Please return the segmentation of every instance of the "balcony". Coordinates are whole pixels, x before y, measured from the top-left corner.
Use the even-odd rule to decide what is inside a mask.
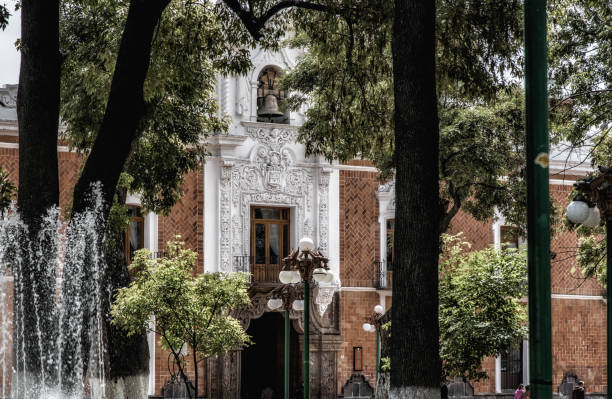
[[[376,270],[375,283],[376,289],[383,290],[392,290],[392,275],[393,273],[392,268],[392,264],[384,261],[375,261],[375,272]]]
[[[251,273],[250,282],[253,283],[262,283],[279,284],[279,274],[282,269],[281,259],[279,257],[269,258],[258,258],[256,263],[253,256],[234,256],[234,271]]]

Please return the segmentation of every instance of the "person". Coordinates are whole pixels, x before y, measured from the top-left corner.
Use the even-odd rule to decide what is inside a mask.
[[[523,399],[529,399],[530,395],[530,387],[528,384],[525,388],[525,391],[523,395]]]
[[[514,399],[523,399],[523,396],[525,392],[525,388],[524,384],[519,384],[519,386],[514,393]]]
[[[584,399],[585,397],[585,391],[584,382],[582,381],[578,381],[578,383],[577,387],[574,388],[572,395],[572,399]]]

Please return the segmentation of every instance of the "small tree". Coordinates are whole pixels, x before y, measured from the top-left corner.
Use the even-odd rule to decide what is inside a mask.
[[[229,310],[250,304],[246,286],[247,276],[242,273],[212,273],[194,274],[194,268],[198,254],[184,247],[184,243],[176,241],[167,244],[168,257],[164,258],[152,259],[148,250],[138,250],[129,270],[134,274],[134,280],[129,286],[118,290],[111,312],[113,319],[112,323],[124,330],[129,336],[150,331],[160,335],[162,347],[170,351],[179,371],[179,375],[185,384],[190,398],[192,398],[190,384],[182,351],[184,347],[190,348],[190,355],[194,370],[194,395],[198,398],[198,364],[207,357],[224,353],[250,343],[249,338],[237,319],[229,316]],[[154,323],[150,322],[153,315]]]
[[[526,305],[519,300],[527,294],[527,269],[525,251],[503,248],[499,250],[492,248],[468,252],[469,244],[462,242],[460,236],[443,235],[444,248],[440,263],[439,317],[440,325],[440,356],[443,362],[442,374],[443,380],[458,376],[471,380],[478,380],[489,377],[481,368],[481,362],[486,357],[500,354],[527,336],[527,322]]]
[[[8,210],[15,195],[17,190],[13,183],[9,180],[8,176],[8,172],[4,171],[0,166],[0,217]]]
[[[481,368],[482,360],[488,356],[498,355],[528,335],[526,305],[519,300],[527,294],[527,269],[525,251],[490,248],[478,251],[469,251],[470,244],[462,241],[460,235],[442,235],[443,245],[440,261],[439,290],[440,354],[442,362],[442,381],[459,376],[467,380],[477,381],[489,377]],[[387,342],[391,332],[391,322],[383,324],[383,357],[381,361],[381,371],[390,371]]]

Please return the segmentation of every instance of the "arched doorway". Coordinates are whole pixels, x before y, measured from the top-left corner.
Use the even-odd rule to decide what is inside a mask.
[[[273,399],[282,399],[284,388],[284,313],[274,312],[265,312],[260,318],[251,320],[247,333],[252,337],[253,344],[242,351],[241,368],[241,399],[260,399],[262,391],[267,387],[271,388],[274,393]],[[301,385],[301,371],[300,364],[301,350],[299,346],[298,334],[291,325],[290,330],[290,392],[291,398],[297,397],[296,391]]]

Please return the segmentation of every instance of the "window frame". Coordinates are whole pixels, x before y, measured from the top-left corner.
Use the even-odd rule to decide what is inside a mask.
[[[134,205],[127,205],[128,210],[133,209],[137,209],[137,215],[133,216],[130,216],[129,224],[126,229],[124,234],[125,238],[125,243],[124,254],[127,264],[131,264],[131,260],[132,262],[130,251],[131,247],[130,242],[131,227],[133,222],[139,223],[139,241],[137,250],[145,248],[144,244],[145,222],[145,218],[142,214],[140,206]]]

